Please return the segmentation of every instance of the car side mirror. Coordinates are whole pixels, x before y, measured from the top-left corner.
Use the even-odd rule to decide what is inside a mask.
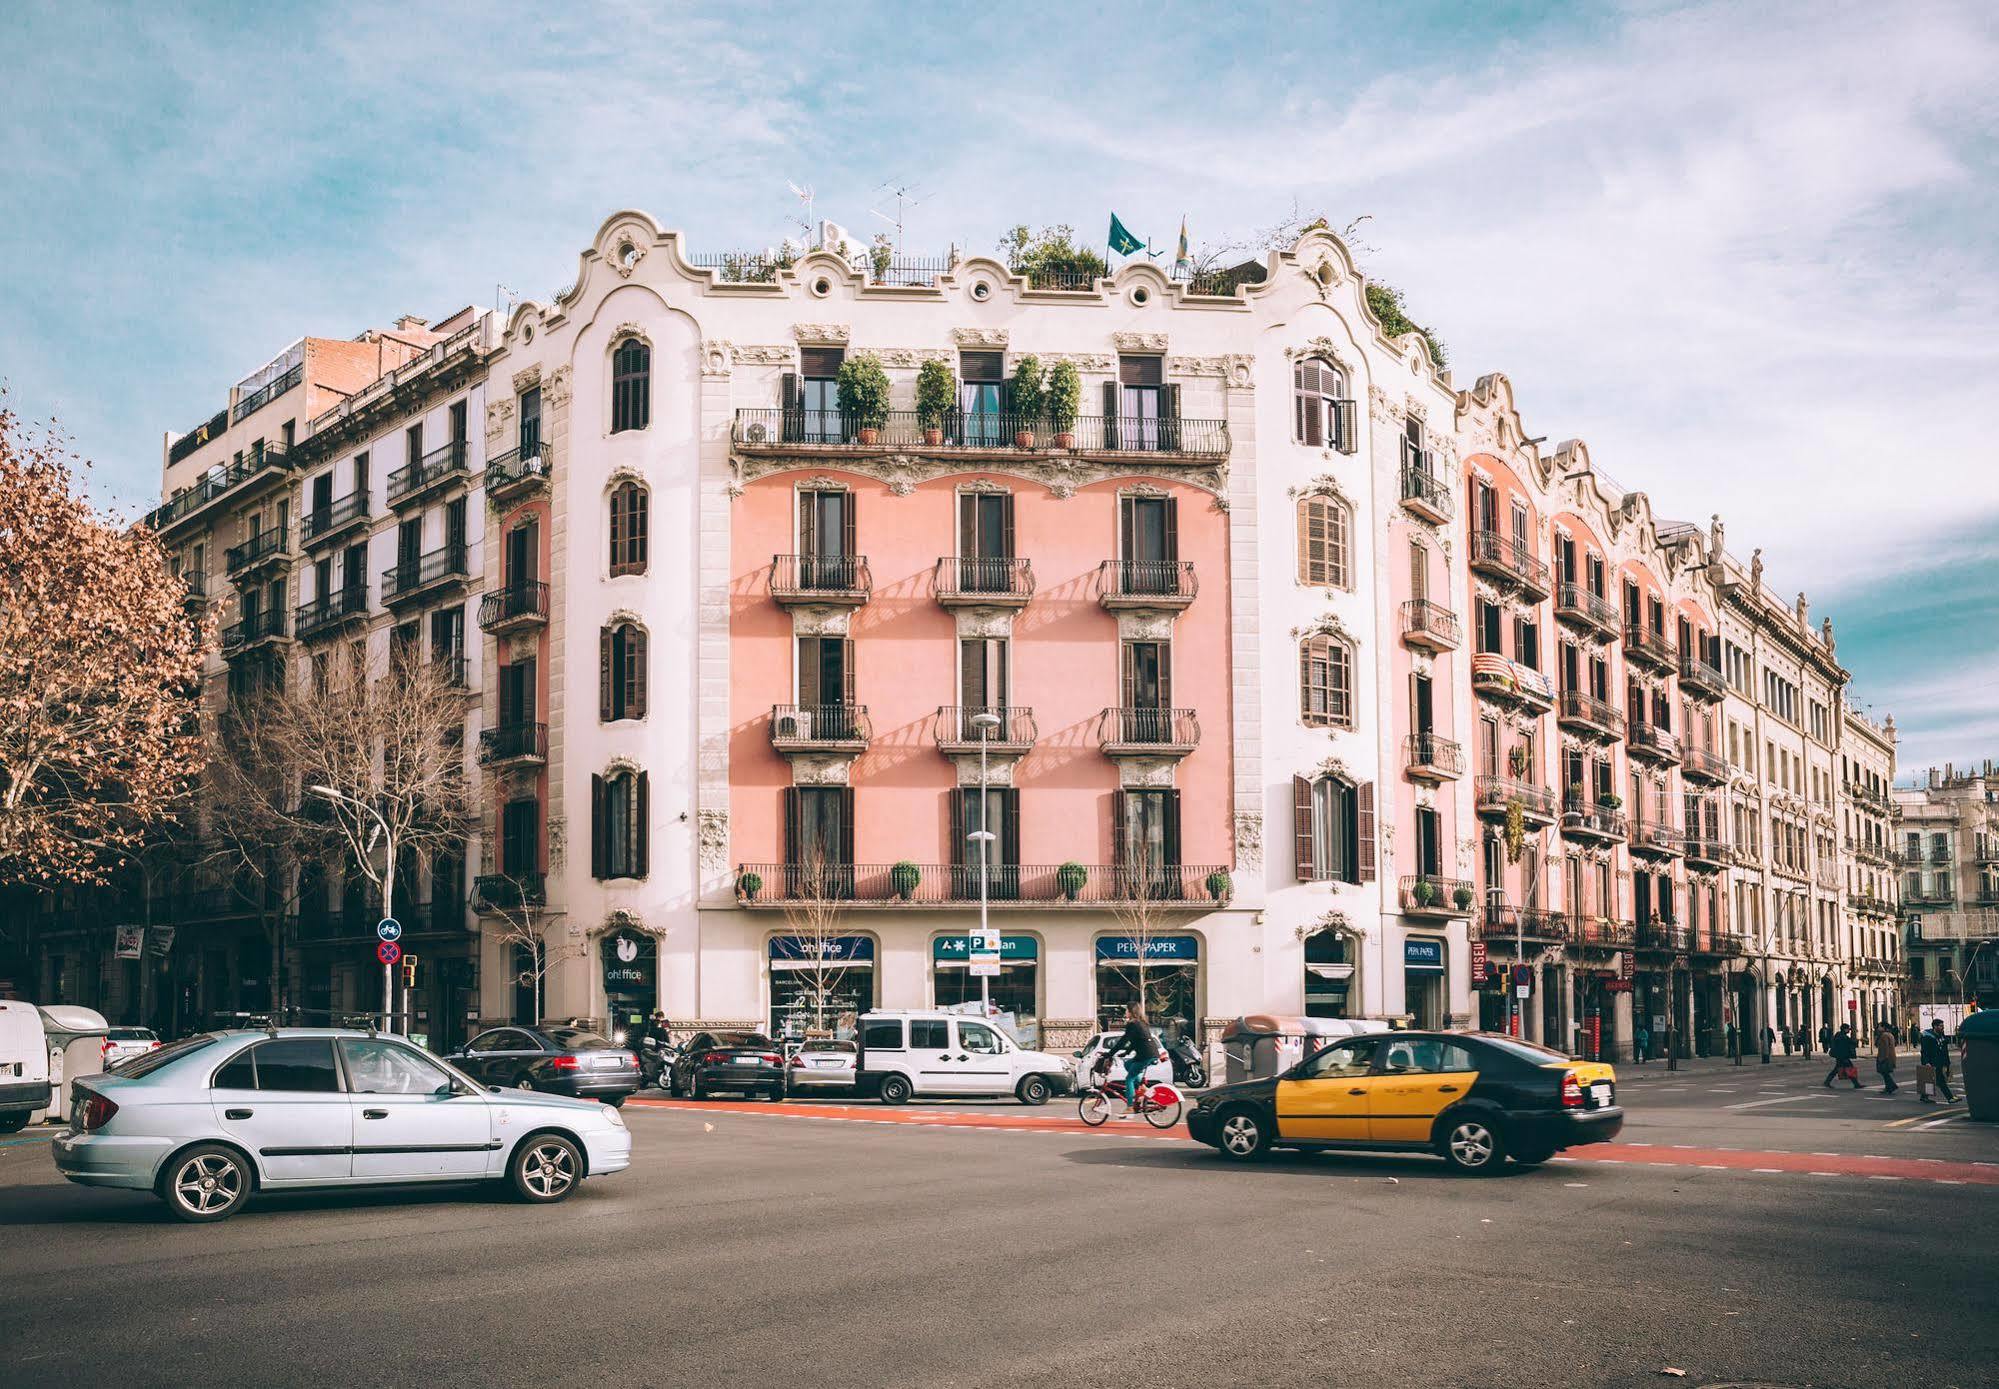
[[[496,1084],[492,1084],[487,1087],[488,1091],[493,1094],[498,1094],[502,1093],[502,1087]]]
[[[1081,1059],[1085,1053],[1081,1050],[1074,1051],[1071,1055],[1077,1059]]]

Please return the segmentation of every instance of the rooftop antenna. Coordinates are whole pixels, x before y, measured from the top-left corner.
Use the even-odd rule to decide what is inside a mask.
[[[871,213],[889,223],[895,228],[895,250],[899,257],[903,252],[904,219],[907,208],[918,206],[924,199],[911,196],[919,185],[916,181],[900,183],[892,179],[878,186],[877,193],[888,192],[896,198],[896,214],[892,217],[876,209],[870,209]]]
[[[787,186],[791,193],[801,201],[804,211],[802,217],[794,217],[790,220],[801,229],[804,241],[808,249],[814,249],[815,224],[813,218],[814,191],[809,187],[800,187],[797,183],[787,180]]]
[[[518,293],[502,283],[496,282],[496,289],[494,301],[494,308],[503,310],[501,315],[504,320],[518,301]]]

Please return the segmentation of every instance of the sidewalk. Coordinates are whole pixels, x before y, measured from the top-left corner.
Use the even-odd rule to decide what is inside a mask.
[[[1677,1070],[1670,1070],[1664,1058],[1644,1062],[1622,1061],[1615,1064],[1620,1085],[1667,1079],[1713,1079],[1725,1074],[1739,1076],[1751,1073],[1773,1078],[1803,1078],[1822,1079],[1833,1063],[1828,1056],[1815,1052],[1809,1057],[1782,1054],[1781,1050],[1773,1055],[1767,1066],[1756,1053],[1744,1054],[1739,1068],[1729,1057],[1708,1057],[1679,1060]],[[1872,1059],[1864,1058],[1870,1068]]]

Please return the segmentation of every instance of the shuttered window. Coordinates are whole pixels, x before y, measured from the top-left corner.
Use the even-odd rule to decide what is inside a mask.
[[[645,718],[647,710],[647,669],[648,641],[646,632],[635,624],[625,623],[600,630],[600,719],[605,722]]]
[[[1345,643],[1329,636],[1308,638],[1300,647],[1301,719],[1308,726],[1349,728],[1353,727],[1351,652]]]
[[[1309,780],[1293,776],[1294,841],[1294,871],[1299,881],[1338,881],[1359,883],[1373,880],[1375,859],[1374,790],[1372,782],[1356,785],[1334,775]]]
[[[647,567],[649,516],[649,493],[642,485],[628,480],[614,488],[610,497],[609,523],[610,541],[609,572],[612,576],[643,573]]]
[[[1351,531],[1350,514],[1346,506],[1335,498],[1312,496],[1301,499],[1298,505],[1299,553],[1299,575],[1302,584],[1351,588]]]
[[[592,874],[597,879],[637,878],[646,876],[649,870],[649,777],[644,771],[625,771],[592,778]]]
[[[647,344],[636,338],[627,338],[619,343],[613,353],[611,433],[616,433],[647,428],[650,420],[650,350]]]
[[[1343,453],[1353,453],[1356,447],[1354,410],[1344,375],[1339,369],[1322,360],[1308,359],[1297,364],[1294,373],[1294,436],[1298,442],[1314,447],[1332,447]]]

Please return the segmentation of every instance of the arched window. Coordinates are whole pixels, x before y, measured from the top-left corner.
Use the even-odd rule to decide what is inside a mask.
[[[650,417],[650,347],[639,338],[626,338],[617,344],[612,355],[612,411],[611,432],[616,433],[647,428]]]
[[[1301,584],[1351,588],[1351,513],[1344,503],[1333,497],[1316,495],[1302,498],[1298,505],[1299,577]]]
[[[1350,397],[1344,372],[1326,361],[1314,358],[1299,362],[1294,370],[1295,436],[1298,442],[1315,447],[1331,447],[1343,453],[1353,453],[1357,446],[1354,402]]]
[[[1357,975],[1348,937],[1337,930],[1322,929],[1305,940],[1304,945],[1305,978],[1304,983],[1305,1013],[1308,1017],[1342,1018],[1350,1016],[1355,1001],[1352,988]]]
[[[645,718],[647,709],[647,633],[634,623],[621,623],[600,630],[600,719],[605,722]]]
[[[637,482],[626,481],[614,488],[610,496],[610,557],[609,572],[612,576],[644,573],[647,566],[647,544],[649,497],[647,489]]]
[[[1309,779],[1294,775],[1294,870],[1299,881],[1338,881],[1357,883],[1373,880],[1375,869],[1374,785],[1370,782],[1357,785],[1335,774]]]
[[[599,880],[644,877],[648,872],[649,842],[649,779],[644,771],[622,770],[606,776],[592,775],[592,875]]]
[[[1334,637],[1321,635],[1307,639],[1301,646],[1300,668],[1301,690],[1301,719],[1307,726],[1349,728],[1354,725],[1352,666],[1352,653],[1346,643]]]

